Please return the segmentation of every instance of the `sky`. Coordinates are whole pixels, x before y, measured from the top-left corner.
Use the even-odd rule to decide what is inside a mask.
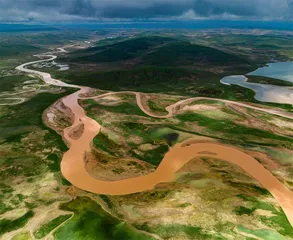
[[[161,20],[186,20],[205,19],[266,20],[286,20],[293,21],[293,0],[0,0],[0,21],[4,22],[15,21],[43,21],[47,22],[56,21],[125,21],[138,19]]]

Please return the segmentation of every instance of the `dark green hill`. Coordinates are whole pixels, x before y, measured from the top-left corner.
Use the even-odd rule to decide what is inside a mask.
[[[134,38],[106,45],[93,47],[71,53],[67,58],[62,60],[74,63],[91,63],[102,64],[110,70],[112,66],[123,68],[123,64],[131,62],[131,68],[149,66],[166,67],[182,67],[216,72],[218,71],[223,72],[222,68],[226,71],[236,71],[243,69],[244,74],[250,68],[252,64],[245,58],[210,47],[193,44],[187,41],[167,37],[155,36],[147,36],[145,37]],[[104,64],[106,63],[111,63],[111,65]]]
[[[179,42],[173,43],[163,46],[155,51],[152,52],[143,57],[143,64],[146,64],[160,66],[181,66],[199,64],[209,64],[212,66],[221,66],[241,64],[249,64],[248,61],[237,56],[212,48],[193,44],[186,42],[181,41]]]
[[[8,44],[0,44],[0,57],[14,56],[26,53],[31,53],[35,52],[40,51],[41,48],[37,47],[31,45],[21,44],[16,45],[7,43]]]
[[[153,36],[151,37],[146,37],[131,39],[113,44],[105,46],[100,46],[94,47],[84,50],[79,51],[73,54],[73,56],[69,61],[86,62],[97,62],[95,63],[104,62],[110,62],[121,61],[139,57],[144,54],[150,49],[152,48],[161,46],[167,43],[177,41],[170,38]]]
[[[64,56],[65,58],[60,60],[62,63],[68,61],[71,66],[70,70],[61,72],[56,71],[53,74],[56,78],[66,80],[72,83],[87,86],[113,91],[132,90],[146,92],[156,92],[186,95],[193,96],[202,96],[219,97],[232,99],[241,98],[247,100],[253,99],[253,92],[243,88],[232,86],[228,87],[220,83],[220,79],[225,76],[235,74],[244,74],[251,71],[255,68],[246,58],[206,46],[196,45],[184,40],[157,36],[147,36],[145,37],[133,38],[111,44],[93,47],[77,51]]]

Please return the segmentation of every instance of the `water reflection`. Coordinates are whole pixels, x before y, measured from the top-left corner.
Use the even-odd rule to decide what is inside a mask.
[[[267,84],[251,83],[247,82],[247,78],[243,75],[235,75],[231,76],[224,77],[220,82],[227,85],[233,84],[248,88],[255,92],[255,99],[265,102],[284,103],[289,104],[293,104],[293,87],[286,87]],[[251,75],[256,76],[260,76],[273,78],[291,82],[293,82],[293,62],[277,62],[275,63],[271,63],[267,64],[267,66],[259,68],[252,72],[247,74],[247,76]]]
[[[221,81],[221,83],[227,85],[233,84],[241,86],[247,88],[252,89],[255,93],[255,99],[265,102],[284,103],[289,104],[293,104],[293,88],[291,87],[284,87],[267,84],[263,84],[253,83],[247,82],[247,78],[243,75],[232,75],[234,76],[230,76],[224,77]]]
[[[293,82],[293,62],[277,62],[275,63],[270,63],[263,67],[259,68],[256,70],[252,72],[247,74],[247,75],[268,77],[282,80],[286,81]]]

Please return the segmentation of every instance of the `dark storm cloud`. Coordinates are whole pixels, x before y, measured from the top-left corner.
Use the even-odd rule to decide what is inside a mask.
[[[174,18],[185,18],[189,19],[196,18],[223,18],[266,19],[293,19],[293,0],[0,0],[0,20],[5,21],[13,20],[18,21],[30,19],[43,21],[58,20],[97,19],[122,19],[145,18],[161,18],[165,19]]]
[[[105,7],[101,13],[101,17],[102,16],[106,18],[144,18],[165,17],[179,16],[181,15],[186,11],[187,7],[183,5],[169,4],[158,3],[158,4],[147,6],[143,8],[138,8],[135,6],[121,6]]]

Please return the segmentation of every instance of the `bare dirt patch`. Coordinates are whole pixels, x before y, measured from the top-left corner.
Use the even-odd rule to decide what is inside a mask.
[[[201,111],[211,111],[221,109],[217,106],[211,105],[201,104],[198,104],[194,105],[190,105],[182,106],[184,107],[180,110],[183,111],[196,111],[194,112]]]
[[[58,133],[61,134],[62,130],[72,124],[74,120],[74,116],[71,110],[65,106],[62,102],[62,100],[59,100],[44,111],[42,117],[44,124]]]
[[[144,175],[154,171],[154,167],[147,163],[133,158],[114,158],[99,150],[95,150],[95,154],[89,152],[85,154],[85,160],[84,158],[86,170],[95,178],[100,180],[111,181],[115,181]]]
[[[70,130],[72,131],[70,131],[68,136],[72,139],[76,140],[80,138],[80,137],[83,133],[84,129],[84,125],[85,124],[81,123],[75,126],[75,127]]]

